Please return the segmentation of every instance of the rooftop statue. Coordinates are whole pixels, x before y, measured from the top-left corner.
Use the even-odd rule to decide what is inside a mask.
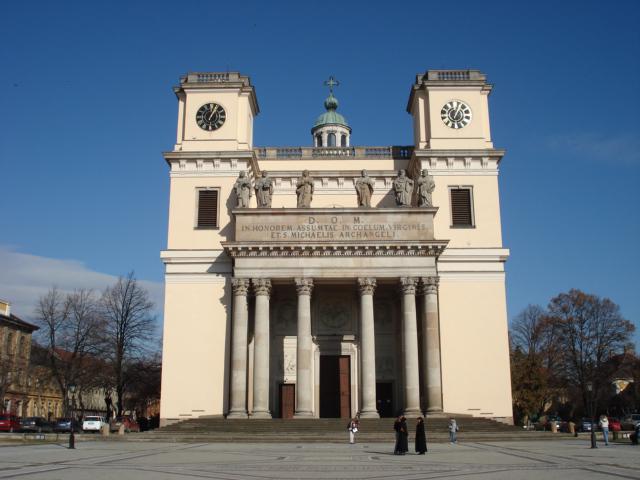
[[[418,178],[416,182],[418,199],[418,207],[433,207],[432,197],[432,193],[435,188],[435,183],[432,176],[430,176],[426,170],[422,170],[421,174]]]
[[[239,176],[234,185],[234,189],[237,197],[237,203],[236,207],[241,208],[248,208],[250,200],[251,194],[251,184],[250,180],[246,177],[246,172],[243,171],[239,173]]]
[[[397,206],[411,206],[411,199],[413,191],[414,185],[414,181],[406,176],[406,171],[403,169],[398,171],[398,177],[394,180],[393,184],[393,188],[396,202]]]
[[[267,171],[262,171],[261,176],[255,183],[256,196],[258,208],[271,208],[272,201],[273,187],[273,183],[272,179],[268,177]]]
[[[297,195],[297,208],[306,208],[310,207],[314,190],[314,186],[313,179],[309,174],[309,170],[303,170],[302,177],[298,178],[296,191]]]
[[[357,194],[359,207],[371,207],[371,197],[374,190],[373,184],[373,180],[369,177],[366,170],[361,170],[361,176],[356,180],[355,187]]]

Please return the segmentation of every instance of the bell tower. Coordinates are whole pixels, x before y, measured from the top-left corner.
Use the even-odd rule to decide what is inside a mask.
[[[179,86],[173,88],[179,102],[177,137],[174,151],[244,151],[253,149],[253,119],[260,112],[254,88],[251,84],[249,77],[241,75],[237,72],[211,72],[203,73],[193,72],[181,77]]]
[[[461,150],[476,149],[492,149],[493,145],[491,140],[488,105],[488,98],[493,86],[486,82],[486,76],[478,70],[430,70],[422,75],[418,75],[410,93],[407,110],[413,116],[414,142],[416,149],[457,149]]]
[[[350,146],[350,139],[351,129],[344,117],[336,111],[339,105],[337,98],[333,94],[333,88],[340,83],[331,76],[324,84],[329,87],[329,95],[325,100],[324,104],[326,111],[318,117],[311,131],[314,147],[346,147]]]

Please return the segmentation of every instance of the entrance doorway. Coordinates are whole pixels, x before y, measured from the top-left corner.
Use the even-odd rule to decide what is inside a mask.
[[[376,406],[380,417],[386,418],[390,417],[394,417],[392,398],[393,398],[393,383],[390,382],[386,383],[376,383]]]
[[[320,355],[320,417],[325,418],[350,418],[351,414],[350,381],[350,356],[324,355]]]
[[[295,411],[295,384],[280,384],[280,418],[293,418]]]

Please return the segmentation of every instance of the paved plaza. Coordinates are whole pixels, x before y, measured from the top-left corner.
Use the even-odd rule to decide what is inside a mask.
[[[141,479],[168,480],[192,478],[233,480],[238,479],[399,479],[450,478],[510,480],[529,479],[594,479],[617,478],[640,479],[640,448],[622,444],[590,450],[588,442],[573,439],[545,442],[511,442],[451,444],[432,444],[425,456],[415,455],[393,456],[393,444],[189,444],[104,441],[79,442],[76,450],[68,450],[63,445],[49,444],[0,447],[0,478],[45,479]]]

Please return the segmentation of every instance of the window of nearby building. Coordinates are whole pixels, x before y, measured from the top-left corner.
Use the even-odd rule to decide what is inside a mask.
[[[218,220],[219,218],[218,211],[219,189],[198,189],[197,222],[197,228],[218,228]]]
[[[474,227],[473,208],[473,202],[472,187],[450,187],[451,217],[451,223],[452,227],[467,228]]]
[[[334,133],[329,133],[328,138],[328,146],[331,147],[335,147],[336,145],[336,134]]]
[[[347,145],[347,136],[344,134],[342,134],[341,137],[341,145],[342,147],[346,147]]]

